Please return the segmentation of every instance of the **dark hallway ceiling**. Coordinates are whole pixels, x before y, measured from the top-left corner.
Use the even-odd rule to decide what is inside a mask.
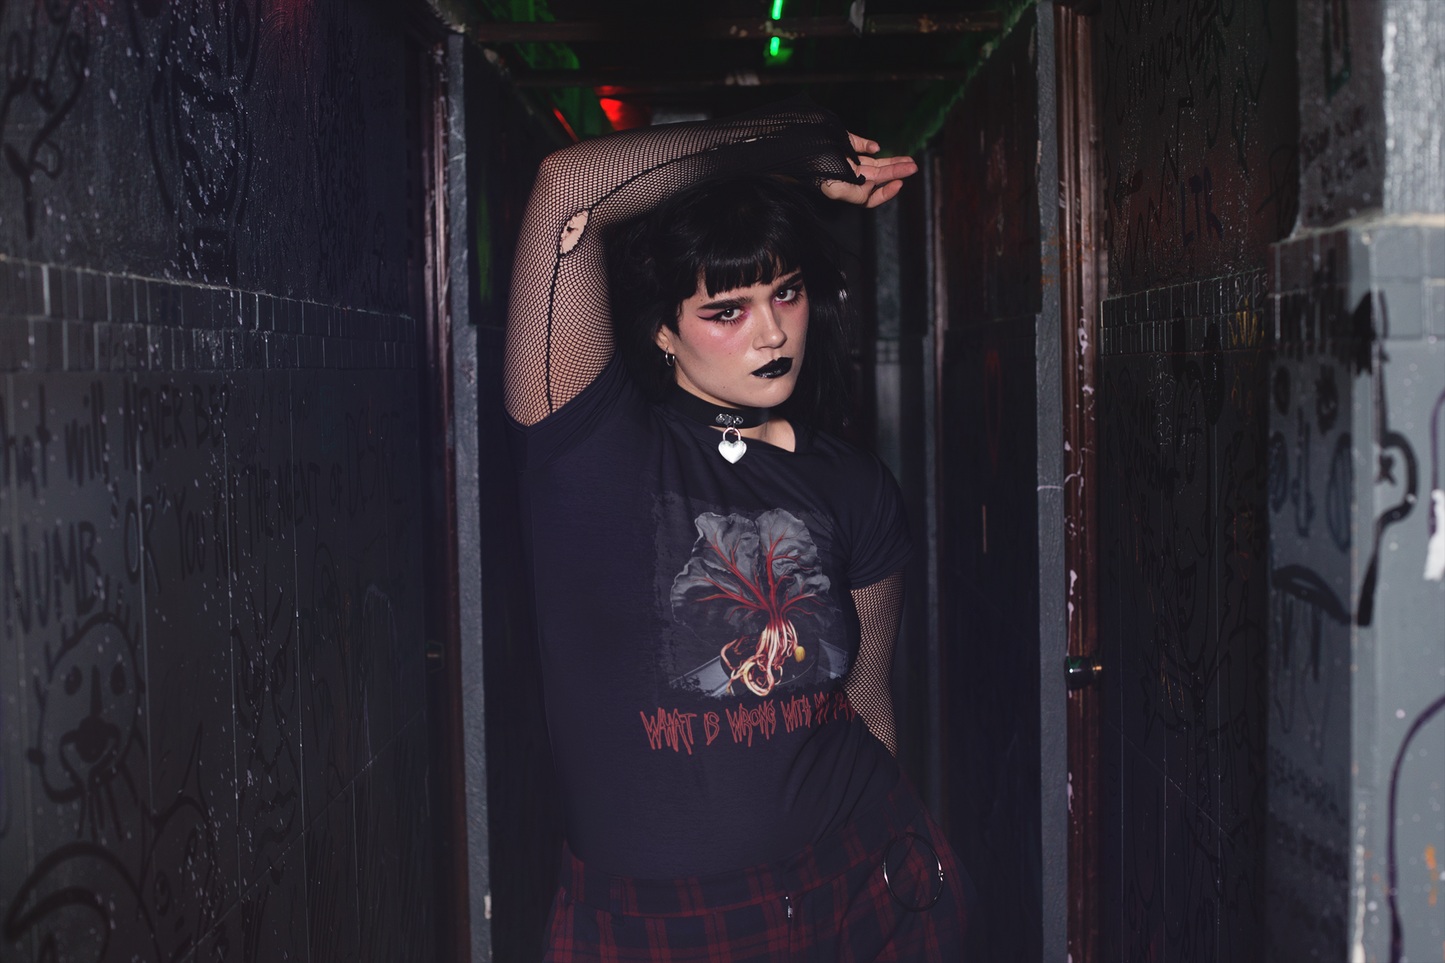
[[[868,133],[893,152],[920,148],[971,72],[1026,0],[869,0],[863,12],[863,36],[848,25],[849,0],[720,0],[716,3],[683,5],[646,0],[604,4],[589,0],[451,0],[449,13],[463,16],[469,35],[497,53],[518,84],[567,119],[568,106],[596,95],[614,127],[635,126],[668,117],[722,116],[803,92],[838,113],[851,128]],[[779,27],[803,27],[805,36],[773,40],[754,31],[780,12]],[[567,42],[507,42],[521,31],[530,37],[566,35]],[[743,39],[709,39],[698,34],[718,34],[720,25],[748,35]],[[513,24],[501,31],[486,28],[502,22]],[[579,84],[566,83],[573,72]]]

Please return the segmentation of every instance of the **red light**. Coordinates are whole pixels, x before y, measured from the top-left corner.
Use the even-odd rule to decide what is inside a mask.
[[[649,125],[651,121],[651,111],[647,106],[633,102],[604,95],[613,92],[614,88],[596,88],[600,105],[615,130],[619,131]]]
[[[580,141],[578,137],[563,113],[559,108],[554,107],[554,115],[574,142]]]

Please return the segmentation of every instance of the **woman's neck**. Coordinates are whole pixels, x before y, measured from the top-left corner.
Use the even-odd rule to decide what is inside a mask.
[[[796,438],[793,428],[786,418],[773,415],[770,409],[752,408],[730,404],[690,385],[684,385],[680,377],[668,400],[670,406],[686,417],[712,428],[720,433],[730,428],[736,429],[744,438],[762,441],[770,445],[790,451],[795,450]]]
[[[739,430],[745,438],[752,438],[791,452],[796,450],[796,436],[793,428],[787,419],[780,417],[773,417],[763,424],[754,428]]]

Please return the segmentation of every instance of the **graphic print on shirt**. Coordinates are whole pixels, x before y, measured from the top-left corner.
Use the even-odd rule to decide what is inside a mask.
[[[772,509],[753,518],[704,512],[694,519],[698,536],[689,559],[673,581],[670,598],[674,620],[689,627],[699,638],[717,647],[718,656],[670,680],[672,686],[717,698],[743,694],[743,689],[762,698],[802,684],[818,684],[843,676],[847,671],[848,651],[824,638],[824,632],[842,617],[830,592],[831,582],[822,569],[816,544],[806,525],[784,509]]]

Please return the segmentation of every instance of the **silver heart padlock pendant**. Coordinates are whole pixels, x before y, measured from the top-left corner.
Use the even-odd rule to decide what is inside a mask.
[[[718,446],[719,453],[730,463],[735,464],[742,458],[747,451],[747,447],[739,431],[735,428],[727,428],[723,434],[723,439]]]

